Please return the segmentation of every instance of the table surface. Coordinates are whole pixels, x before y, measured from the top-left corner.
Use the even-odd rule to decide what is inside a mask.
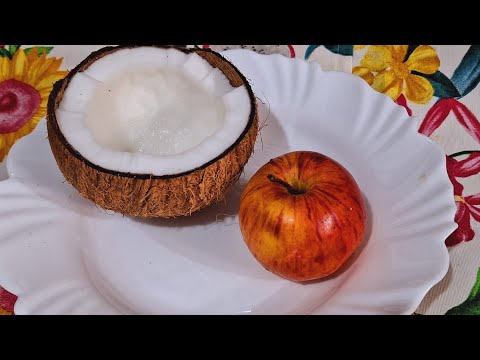
[[[388,95],[411,115],[419,119],[419,131],[440,145],[447,155],[447,170],[454,187],[454,195],[457,206],[456,221],[459,227],[445,242],[450,254],[450,268],[444,279],[430,290],[417,310],[421,314],[480,314],[480,137],[480,45],[188,45],[190,46],[209,47],[217,51],[238,48],[244,48],[264,54],[280,54],[284,56],[319,62],[324,70],[351,72],[367,81],[374,89]],[[42,119],[45,112],[44,103],[54,81],[63,77],[77,62],[103,45],[0,45],[0,179],[5,178],[6,172],[3,160],[17,139],[28,135]],[[19,121],[4,120],[2,112],[8,111],[8,92],[13,80],[17,81],[15,86],[22,88],[18,82],[26,83],[39,91],[42,101]],[[0,315],[13,314],[16,296],[0,287]],[[36,78],[30,76],[35,72]]]

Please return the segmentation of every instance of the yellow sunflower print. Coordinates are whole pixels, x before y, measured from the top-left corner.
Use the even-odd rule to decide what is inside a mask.
[[[395,101],[403,92],[407,99],[415,103],[421,104],[425,104],[429,102],[433,96],[434,90],[430,82],[419,74],[424,74],[428,75],[433,74],[440,68],[440,61],[434,48],[427,45],[420,45],[405,59],[408,49],[408,45],[370,45],[359,65],[351,71],[365,80],[376,90],[389,96]]]
[[[18,49],[10,60],[7,56],[0,58],[0,162],[4,159],[16,141],[32,132],[38,123],[45,115],[49,95],[55,82],[65,77],[68,71],[59,71],[63,58],[47,57],[47,51],[39,55],[38,48],[34,48],[26,54],[23,49]]]

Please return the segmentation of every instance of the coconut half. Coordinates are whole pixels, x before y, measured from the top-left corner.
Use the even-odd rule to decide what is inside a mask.
[[[258,130],[258,121],[255,97],[248,82],[236,67],[214,51],[201,49],[181,49],[159,46],[121,46],[104,48],[91,54],[63,80],[55,84],[48,103],[47,120],[48,137],[54,157],[65,178],[86,198],[106,209],[133,216],[144,217],[172,217],[188,215],[223,199],[230,186],[236,182],[252,153]]]

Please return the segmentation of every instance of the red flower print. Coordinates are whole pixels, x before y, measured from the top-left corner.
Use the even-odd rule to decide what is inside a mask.
[[[406,110],[409,116],[412,116],[412,111],[408,106],[407,100],[403,94],[401,94],[395,102],[399,105],[404,107]]]
[[[34,116],[40,105],[42,99],[37,90],[33,87],[17,80],[12,79],[0,82],[0,133],[11,133],[17,131],[23,126]]]
[[[0,287],[0,315],[5,314],[13,314],[14,305],[17,299],[17,297],[4,289]]]
[[[451,111],[450,103],[450,99],[442,99],[434,104],[432,108],[430,108],[420,126],[418,131],[426,136],[430,136],[443,122]]]
[[[435,103],[431,109],[427,113],[419,129],[419,132],[429,137],[444,121],[450,113],[452,111],[460,124],[466,129],[467,133],[480,143],[480,123],[476,116],[462,103],[456,99],[452,98],[450,99],[442,99]]]
[[[476,141],[480,143],[480,125],[479,121],[473,113],[463,104],[457,100],[453,100],[452,103],[453,104],[452,109],[457,119],[462,126],[466,129],[468,134],[473,137]]]
[[[480,194],[463,197],[463,185],[458,182],[457,178],[465,178],[480,173],[480,153],[471,153],[466,159],[459,161],[451,157],[447,157],[447,173],[454,187],[454,193],[457,209],[455,220],[459,227],[446,239],[446,245],[450,247],[465,242],[471,241],[475,234],[471,226],[471,218],[480,223],[480,208],[477,206],[480,205]]]

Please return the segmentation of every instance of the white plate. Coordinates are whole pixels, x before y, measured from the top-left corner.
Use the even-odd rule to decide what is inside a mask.
[[[408,314],[414,311],[427,291],[446,274],[449,257],[443,240],[455,229],[453,191],[445,169],[445,156],[437,145],[416,132],[416,122],[386,96],[376,93],[362,80],[350,74],[322,72],[318,65],[285,58],[278,55],[266,56],[240,50],[225,53],[251,81],[257,96],[266,104],[260,106],[260,117],[265,123],[253,157],[246,167],[245,175],[229,194],[226,201],[192,217],[174,220],[141,221],[106,212],[81,198],[63,179],[50,152],[43,121],[35,132],[18,143],[9,156],[8,168],[11,178],[0,183],[0,284],[20,297],[14,309],[19,314],[137,313],[142,314],[272,314]],[[243,242],[236,217],[241,189],[257,169],[271,158],[293,150],[312,150],[324,153],[342,163],[356,178],[368,204],[368,233],[361,249],[339,273],[325,280],[301,285],[281,279],[263,269],[250,254]]]

